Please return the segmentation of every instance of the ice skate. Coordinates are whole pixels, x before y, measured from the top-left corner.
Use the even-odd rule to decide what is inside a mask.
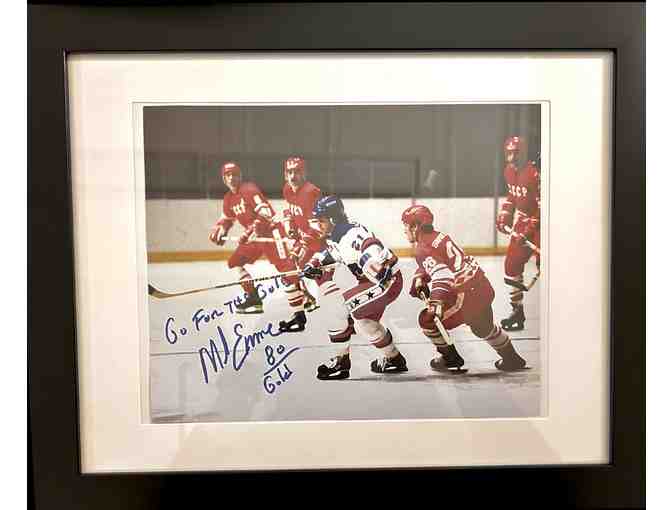
[[[430,365],[431,369],[438,372],[459,373],[467,372],[467,369],[460,368],[464,365],[464,360],[457,351],[454,345],[448,345],[437,348],[441,355],[431,360]]]
[[[382,357],[372,361],[370,366],[373,373],[396,373],[408,371],[405,358],[400,352],[392,358]]]
[[[507,346],[498,352],[502,358],[502,359],[495,361],[495,367],[499,370],[508,372],[525,369],[526,365],[526,362],[516,351],[513,345],[509,342]]]
[[[333,357],[325,364],[318,366],[317,373],[317,378],[321,380],[334,380],[345,379],[349,378],[351,365],[349,354]]]
[[[307,321],[306,316],[304,311],[299,311],[294,313],[294,316],[288,321],[280,321],[279,326],[279,332],[300,332],[305,330],[305,325]]]
[[[263,304],[255,288],[255,290],[251,293],[246,295],[245,300],[241,303],[235,305],[236,309],[236,313],[241,314],[258,314],[263,313]]]
[[[506,331],[518,331],[524,328],[525,317],[524,312],[522,306],[515,306],[511,314],[508,318],[502,319],[500,322],[502,329]]]

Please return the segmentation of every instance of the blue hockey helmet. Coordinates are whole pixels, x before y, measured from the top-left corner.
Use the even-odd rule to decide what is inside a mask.
[[[313,216],[316,218],[328,218],[333,225],[347,221],[347,217],[344,210],[344,206],[340,198],[334,195],[328,195],[322,197],[317,200],[313,209]]]

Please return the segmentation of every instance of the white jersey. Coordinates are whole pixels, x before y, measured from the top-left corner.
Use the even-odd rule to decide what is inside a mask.
[[[398,271],[397,264],[397,258],[392,251],[385,247],[379,239],[364,226],[356,223],[341,223],[336,225],[326,241],[327,249],[314,256],[320,264],[327,264],[332,261],[341,263],[347,266],[355,277],[361,280],[365,277],[374,283],[378,283],[383,266],[390,267],[394,273]]]

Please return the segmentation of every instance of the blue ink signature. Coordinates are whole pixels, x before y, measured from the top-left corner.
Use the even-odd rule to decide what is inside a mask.
[[[165,323],[164,330],[165,338],[169,344],[174,344],[178,341],[178,336],[176,332],[172,326],[175,321],[174,317],[168,317]],[[185,336],[188,332],[187,329],[182,327],[178,330],[181,336]]]
[[[214,308],[208,311],[203,308],[199,308],[192,314],[191,321],[195,332],[200,332],[203,325],[216,320],[226,315],[226,309],[222,309]],[[168,317],[165,322],[164,327],[164,337],[170,345],[176,344],[180,336],[185,336],[189,334],[189,329],[183,326],[176,329],[175,321],[175,317]],[[264,299],[281,287],[281,277],[276,277],[273,281],[273,285],[264,288],[261,284],[257,285],[257,289],[260,299]],[[244,293],[231,300],[223,303],[224,307],[228,307],[228,314],[235,314],[234,305],[241,304],[247,295]]]
[[[258,284],[256,287],[259,297],[262,301],[276,290],[280,288],[281,284],[281,278],[282,277],[278,276],[273,279],[273,285],[264,288],[262,284]],[[243,293],[232,300],[222,303],[229,308],[229,313],[234,313],[233,305],[239,305],[247,297],[247,293]]]
[[[264,374],[266,376],[275,369],[290,355],[295,351],[299,350],[299,347],[295,347],[290,350],[278,361],[273,363],[273,366],[267,370]],[[267,357],[267,361],[270,365],[274,359],[272,346],[266,346],[265,351]],[[277,348],[277,354],[283,354],[285,349],[283,345],[279,345]]]
[[[209,380],[208,366],[206,363],[206,358],[210,363],[210,368],[216,373],[227,365],[231,357],[232,366],[235,371],[239,371],[251,352],[264,340],[266,336],[275,337],[279,336],[284,333],[278,332],[274,332],[272,323],[268,323],[266,327],[251,334],[245,334],[241,331],[244,326],[240,323],[235,323],[233,330],[235,338],[233,345],[233,350],[230,349],[222,328],[218,324],[217,328],[219,344],[213,339],[209,339],[209,347],[201,347],[198,351],[205,383],[208,384]],[[240,346],[242,349],[242,355],[237,354]]]
[[[290,379],[293,373],[285,361],[291,354],[300,349],[296,346],[285,353],[285,346],[280,344],[275,349],[269,345],[265,347],[266,363],[272,366],[264,372],[263,383],[265,391],[269,394],[273,394],[280,385]],[[275,359],[276,354],[282,357],[278,360]],[[272,380],[276,374],[280,379]]]
[[[214,309],[209,312],[205,312],[204,308],[199,308],[193,315],[191,320],[197,332],[200,331],[201,322],[209,323],[211,320],[215,320],[224,315],[224,312],[217,309]]]

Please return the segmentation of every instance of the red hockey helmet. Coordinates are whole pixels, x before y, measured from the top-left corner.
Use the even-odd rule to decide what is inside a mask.
[[[402,214],[401,219],[403,224],[413,226],[432,225],[434,221],[434,217],[429,208],[423,205],[415,205],[406,209]]]
[[[284,173],[289,170],[295,171],[296,173],[305,174],[305,158],[298,156],[288,157],[284,162],[283,169]]]
[[[223,177],[228,174],[230,173],[234,173],[238,175],[242,174],[241,173],[241,169],[237,162],[229,161],[223,164],[221,168],[221,176]]]
[[[517,164],[524,162],[527,157],[527,146],[525,138],[520,136],[511,136],[506,139],[504,145],[504,150],[506,162]]]
[[[511,136],[506,139],[504,143],[504,151],[521,151],[523,143],[523,139],[518,136]]]

